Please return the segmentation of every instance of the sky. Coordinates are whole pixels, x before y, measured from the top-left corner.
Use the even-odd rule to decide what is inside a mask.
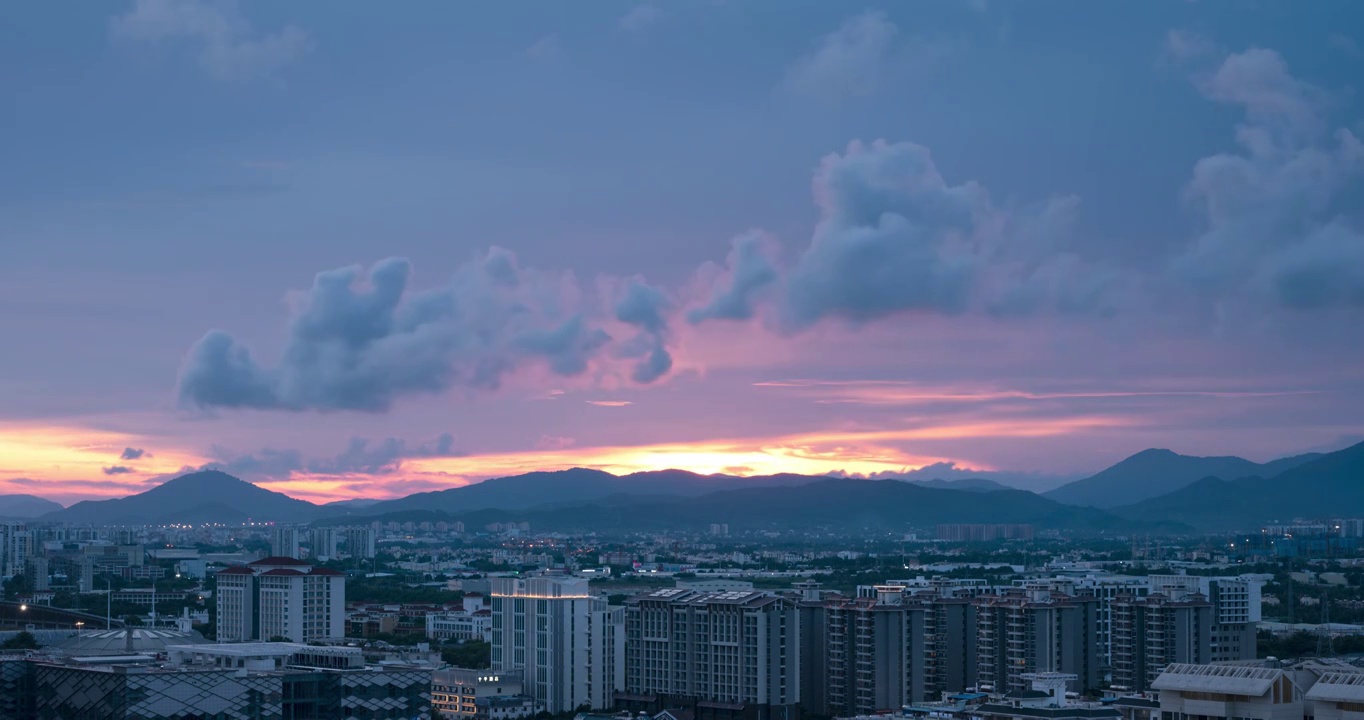
[[[1340,448],[1364,436],[1364,249],[1364,6],[1353,2],[825,2],[742,0],[364,4],[134,0],[130,2],[14,5],[0,28],[0,94],[8,99],[0,151],[0,490],[68,502],[136,493],[189,469],[215,468],[310,501],[399,496],[514,473],[582,466],[622,473],[676,467],[705,473],[966,476],[992,471],[1035,490],[1087,474],[1147,447],[1257,459]]]

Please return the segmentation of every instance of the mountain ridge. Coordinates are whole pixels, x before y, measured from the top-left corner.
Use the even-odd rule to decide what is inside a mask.
[[[1183,455],[1164,448],[1151,448],[1134,454],[1090,476],[1042,493],[1046,497],[1066,504],[1108,509],[1130,505],[1177,491],[1205,477],[1236,478],[1260,475],[1271,477],[1297,466],[1321,458],[1322,454],[1310,453],[1281,458],[1262,464],[1234,456],[1199,456]]]
[[[1320,455],[1304,463],[1293,466],[1271,477],[1253,476],[1230,479],[1206,477],[1173,492],[1126,506],[1113,509],[1114,514],[1125,518],[1148,517],[1163,517],[1205,530],[1235,530],[1252,531],[1262,524],[1277,520],[1287,521],[1299,517],[1364,516],[1364,441],[1339,451]]]

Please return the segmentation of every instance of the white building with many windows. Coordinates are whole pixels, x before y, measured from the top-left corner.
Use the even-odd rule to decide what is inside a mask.
[[[525,692],[551,713],[570,712],[584,705],[596,710],[611,708],[614,692],[623,686],[624,610],[590,595],[586,578],[548,576],[524,578],[494,578],[491,589],[492,645],[492,671],[499,673],[521,672]]]
[[[217,578],[217,636],[220,641],[268,640],[281,637],[297,643],[341,639],[345,634],[345,577],[343,573],[313,566],[303,561],[285,557],[273,557],[219,571]]]

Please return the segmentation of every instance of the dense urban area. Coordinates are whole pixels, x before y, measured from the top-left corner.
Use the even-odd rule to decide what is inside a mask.
[[[646,715],[675,720],[777,720],[850,716],[1106,718],[1165,720],[1219,716],[1207,707],[1236,707],[1234,717],[1274,719],[1284,703],[1317,702],[1316,715],[1355,712],[1364,677],[1354,662],[1364,654],[1364,518],[1331,518],[1265,526],[1250,534],[1130,534],[1065,532],[1026,524],[948,523],[892,530],[740,530],[719,522],[688,531],[543,532],[528,522],[357,520],[126,525],[7,521],[0,525],[5,599],[0,605],[0,718],[111,718],[135,703],[157,717],[268,718],[462,718],[466,720]]]

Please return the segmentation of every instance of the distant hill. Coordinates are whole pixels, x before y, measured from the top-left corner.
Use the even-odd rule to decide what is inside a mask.
[[[820,478],[788,474],[768,476],[742,477],[723,475],[704,475],[678,470],[642,472],[619,476],[593,469],[576,468],[561,471],[537,472],[486,480],[478,483],[444,490],[420,493],[393,500],[378,502],[359,511],[368,516],[413,510],[435,510],[458,513],[489,509],[518,510],[541,506],[572,506],[620,495],[697,496],[724,490],[759,487],[783,487],[815,482]]]
[[[939,523],[1028,523],[1039,527],[1087,532],[1162,531],[1187,531],[1186,527],[1122,519],[1098,510],[1066,506],[1022,490],[987,491],[933,488],[898,480],[824,479],[807,478],[808,482],[798,485],[749,487],[690,497],[670,497],[615,495],[578,506],[541,506],[520,510],[486,509],[442,515],[445,519],[463,521],[471,531],[492,522],[526,521],[536,530],[563,531],[599,531],[700,530],[713,523],[727,523],[732,531],[803,529],[834,532],[878,531],[901,532],[912,527],[930,527]],[[395,515],[366,518],[386,521],[408,517],[415,511],[405,510]]]
[[[29,494],[6,494],[0,496],[0,518],[19,519],[28,519],[63,509],[62,505],[50,500]]]
[[[1299,517],[1319,518],[1336,516],[1357,517],[1364,515],[1364,442],[1339,451],[1316,456],[1303,463],[1294,465],[1272,477],[1255,476],[1236,479],[1206,477],[1173,492],[1116,509],[1113,513],[1129,518],[1164,518],[1203,530],[1237,530],[1252,531],[1265,523],[1276,520],[1286,521]]]
[[[921,487],[938,489],[959,490],[975,492],[991,492],[1014,489],[995,481],[984,478],[966,478],[953,480],[935,479],[928,480],[907,480],[905,481]]]
[[[1271,477],[1289,469],[1320,458],[1321,454],[1309,454],[1279,459],[1262,465],[1239,457],[1200,457],[1181,455],[1166,449],[1148,449],[1131,456],[1094,475],[1043,493],[1045,497],[1065,504],[1106,509],[1128,505],[1176,491],[1206,477],[1230,479],[1252,476]]]
[[[260,520],[307,520],[317,516],[318,506],[265,489],[218,471],[203,471],[178,477],[138,494],[119,499],[79,502],[63,510],[46,514],[40,518],[44,521],[111,524],[146,524],[226,522],[237,522],[249,519]]]

